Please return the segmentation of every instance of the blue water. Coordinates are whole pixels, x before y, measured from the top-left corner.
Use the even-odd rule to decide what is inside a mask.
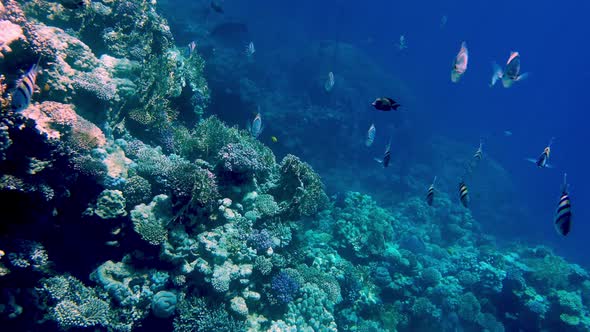
[[[590,263],[583,250],[590,227],[586,222],[590,213],[585,206],[590,194],[587,189],[590,177],[586,166],[590,161],[586,145],[590,137],[587,130],[590,102],[586,95],[590,72],[587,62],[590,50],[584,41],[589,31],[586,21],[590,4],[582,2],[560,3],[543,1],[441,1],[371,1],[365,4],[351,1],[300,1],[290,4],[265,1],[227,6],[228,13],[245,19],[256,37],[259,52],[291,52],[295,55],[312,42],[326,39],[350,43],[367,53],[384,71],[401,79],[409,86],[416,99],[415,105],[407,105],[412,128],[425,139],[430,135],[441,135],[453,138],[476,147],[479,137],[483,137],[485,155],[498,161],[509,172],[518,191],[508,198],[517,206],[522,206],[531,213],[531,219],[503,220],[504,236],[529,240],[534,243],[549,244],[559,252],[576,261]],[[574,224],[572,233],[564,239],[553,230],[552,222],[564,172],[568,173],[574,207]],[[506,90],[499,84],[492,88],[488,87],[492,72],[492,62],[504,64],[511,51],[518,51],[521,55],[522,72],[530,72],[529,77]],[[450,67],[462,40],[467,42],[470,57],[468,71],[457,85],[450,82]],[[551,158],[552,169],[538,169],[524,159],[538,157],[551,138],[555,137]],[[408,48],[402,51],[396,47],[400,34],[406,37]],[[390,93],[396,96],[396,91],[375,91],[376,95]],[[512,137],[503,137],[505,129],[513,133]],[[448,17],[447,23],[441,27],[442,16]],[[402,140],[394,145],[405,145]],[[364,116],[372,119],[368,111]]]

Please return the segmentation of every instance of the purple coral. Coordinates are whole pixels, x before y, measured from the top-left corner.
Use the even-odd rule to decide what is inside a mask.
[[[259,250],[266,250],[272,247],[273,246],[273,242],[270,234],[266,229],[260,230],[262,231],[255,230],[251,233],[248,239],[248,243],[252,245],[255,249]]]
[[[292,301],[295,297],[300,288],[300,284],[290,275],[286,271],[282,271],[274,277],[271,282],[271,288],[273,292],[274,297],[283,303],[288,303]]]

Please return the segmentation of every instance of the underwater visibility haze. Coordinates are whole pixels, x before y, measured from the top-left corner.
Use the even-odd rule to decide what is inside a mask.
[[[123,0],[0,0],[0,330],[5,331],[361,331],[491,331],[590,331],[590,259],[587,254],[590,212],[587,84],[590,80],[587,16],[590,4],[582,1],[420,1]]]

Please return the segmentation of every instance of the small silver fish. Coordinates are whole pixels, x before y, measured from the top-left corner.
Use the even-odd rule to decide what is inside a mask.
[[[376,129],[374,124],[371,124],[371,125],[367,132],[367,135],[365,143],[367,147],[369,147],[373,144],[375,137],[376,133]]]
[[[480,144],[475,154],[474,153],[474,158],[477,162],[478,161],[482,160],[483,156],[483,142],[484,141],[480,140]]]
[[[16,87],[12,92],[11,97],[11,109],[16,112],[22,111],[28,107],[32,99],[32,96],[35,90],[35,84],[38,73],[42,70],[39,64],[40,58],[36,65],[35,63],[17,82]]]
[[[245,52],[246,56],[250,58],[254,55],[256,51],[255,48],[254,43],[251,41],[247,46]]]
[[[564,181],[562,187],[562,191],[559,202],[556,212],[554,220],[554,226],[557,232],[562,236],[566,236],[570,233],[572,224],[572,220],[571,203],[568,191],[567,174],[564,174]]]
[[[408,47],[407,44],[405,35],[401,34],[399,38],[399,42],[396,45],[400,51],[402,51]]]
[[[333,72],[330,71],[328,75],[328,77],[324,85],[325,90],[328,92],[330,92],[334,86],[335,82],[335,80]]]

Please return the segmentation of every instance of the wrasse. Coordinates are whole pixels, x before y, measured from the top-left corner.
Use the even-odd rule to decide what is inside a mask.
[[[572,224],[572,220],[571,203],[568,191],[567,174],[564,174],[564,182],[562,186],[562,191],[561,195],[554,220],[554,226],[557,232],[562,236],[566,236],[570,233]]]
[[[466,185],[462,180],[461,183],[459,185],[459,197],[462,204],[465,208],[468,208],[469,200],[469,195],[468,190]]]
[[[32,96],[35,90],[35,84],[38,73],[42,70],[39,64],[40,58],[39,61],[35,64],[17,81],[16,88],[12,91],[11,98],[11,106],[12,110],[18,112],[22,111],[28,107],[32,99]]]
[[[368,129],[365,144],[368,148],[369,147],[373,144],[375,137],[376,133],[376,129],[374,124],[371,124],[370,128]]]
[[[432,206],[433,204],[434,197],[435,191],[435,184],[437,177],[435,176],[433,181],[429,188],[428,189],[426,197],[426,201],[429,206]]]
[[[468,63],[468,50],[465,41],[463,41],[459,52],[456,56],[454,62],[451,74],[451,81],[455,83],[458,82],[465,72],[466,72]]]

